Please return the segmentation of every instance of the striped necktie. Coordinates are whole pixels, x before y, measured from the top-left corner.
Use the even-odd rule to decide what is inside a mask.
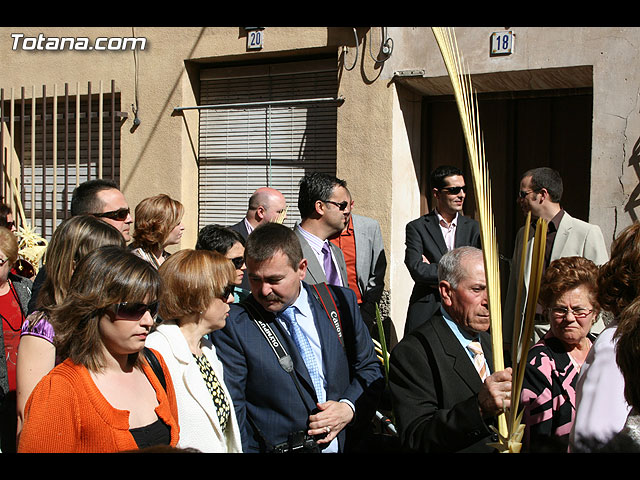
[[[280,316],[288,327],[289,332],[293,339],[302,357],[312,380],[318,401],[322,404],[325,400],[325,394],[322,380],[316,359],[308,339],[300,327],[295,317],[295,307],[290,306],[281,313]]]
[[[481,346],[479,340],[473,340],[468,346],[469,350],[473,353],[473,362],[475,367],[479,374],[483,383],[487,376],[487,371],[485,357]]]

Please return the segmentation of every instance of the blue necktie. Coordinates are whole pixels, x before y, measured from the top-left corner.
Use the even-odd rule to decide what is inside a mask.
[[[326,280],[328,284],[333,285],[342,286],[342,281],[341,283],[340,277],[334,265],[329,244],[325,242],[322,248],[324,268]]]
[[[295,318],[295,314],[294,307],[290,306],[279,315],[285,322],[294,341],[302,357],[312,380],[317,396],[318,402],[322,403],[326,400],[322,381],[315,357],[308,340]]]

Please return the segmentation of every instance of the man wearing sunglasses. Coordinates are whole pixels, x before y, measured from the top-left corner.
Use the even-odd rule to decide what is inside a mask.
[[[544,267],[548,266],[552,261],[562,257],[581,256],[593,261],[597,266],[607,262],[609,257],[600,227],[572,217],[562,207],[560,203],[563,191],[563,182],[558,172],[548,167],[530,169],[521,176],[517,201],[525,216],[531,211],[531,223],[529,231],[528,251],[525,265],[522,295],[522,305],[526,305],[528,282],[530,273],[535,231],[538,218],[548,221],[548,228],[545,247]],[[513,325],[516,308],[516,299],[518,288],[517,282],[520,269],[524,230],[524,225],[517,233],[503,315],[503,336],[508,350],[513,331]],[[542,337],[549,329],[548,322],[541,313],[541,306],[534,329],[534,342]],[[591,329],[591,333],[598,334],[604,328],[603,319],[599,318]]]
[[[305,281],[311,284],[321,283],[325,282],[334,285],[348,287],[347,269],[343,253],[340,248],[327,240],[341,233],[348,224],[351,208],[351,199],[344,180],[322,173],[313,173],[304,176],[300,182],[298,201],[298,206],[302,222],[295,226],[294,230],[300,241],[303,253],[308,263]]]
[[[115,183],[108,180],[100,179],[94,179],[81,184],[73,191],[70,210],[71,216],[86,214],[93,215],[110,224],[120,231],[126,243],[130,241],[130,227],[133,221],[128,204],[124,196]]]
[[[122,235],[126,242],[130,241],[130,226],[133,222],[127,201],[115,183],[109,180],[101,179],[93,179],[80,184],[73,190],[70,208],[70,216],[85,215],[93,215],[116,228]],[[42,266],[34,280],[32,296],[28,308],[28,314],[35,310],[38,293],[46,277],[46,266]]]
[[[438,292],[438,263],[443,255],[457,247],[470,246],[481,248],[480,231],[478,222],[462,214],[467,189],[462,170],[452,166],[444,165],[438,167],[431,173],[430,182],[432,188],[433,210],[419,218],[408,223],[406,227],[406,239],[405,264],[415,283],[410,299],[404,334],[410,332],[433,316],[440,309],[440,296]]]

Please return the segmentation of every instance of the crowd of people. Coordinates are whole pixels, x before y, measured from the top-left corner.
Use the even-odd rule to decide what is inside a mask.
[[[513,373],[509,360],[515,315],[526,303],[532,246],[523,256],[524,228],[517,235],[504,311],[504,351],[492,352],[487,286],[478,222],[462,214],[467,187],[461,170],[443,165],[431,172],[433,210],[407,224],[405,262],[413,283],[402,340],[392,346],[388,363],[376,353],[376,309],[383,297],[387,263],[379,222],[353,212],[355,203],[345,181],[319,172],[305,175],[300,182],[297,206],[301,219],[292,229],[282,224],[289,206],[281,191],[261,187],[250,197],[245,217],[232,226],[208,225],[199,230],[196,245],[168,248],[182,243],[184,206],[164,193],[143,199],[132,212],[117,184],[99,179],[81,183],[73,192],[69,218],[59,223],[35,276],[20,275],[15,268],[20,253],[10,208],[0,209],[0,314],[2,318],[0,376],[0,450],[4,453],[173,451],[214,453],[495,452],[497,417],[510,407]],[[523,173],[517,200],[525,214],[548,221],[543,274],[519,402],[523,412],[522,452],[640,452],[640,385],[634,371],[640,360],[640,224],[634,223],[616,237],[608,254],[600,228],[572,217],[561,207],[562,178],[546,166]],[[493,368],[495,355],[504,355],[507,366],[498,372]],[[524,284],[518,285],[519,264],[524,259]]]

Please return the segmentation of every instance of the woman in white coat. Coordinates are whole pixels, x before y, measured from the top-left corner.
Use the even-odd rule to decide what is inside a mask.
[[[196,449],[208,453],[241,453],[241,440],[232,400],[224,383],[223,367],[207,334],[224,327],[233,298],[232,292],[236,273],[231,262],[219,253],[201,250],[183,249],[172,255],[160,266],[159,271],[163,284],[159,305],[159,314],[163,321],[147,339],[146,345],[155,349],[161,353],[167,365],[174,383],[178,408],[180,435],[179,447]]]

